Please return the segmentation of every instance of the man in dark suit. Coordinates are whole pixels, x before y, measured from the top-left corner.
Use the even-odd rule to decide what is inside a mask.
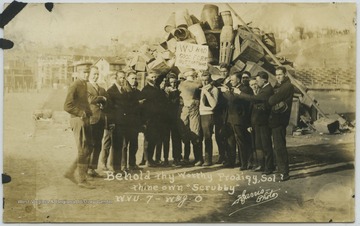
[[[145,127],[144,136],[145,140],[144,145],[145,155],[145,159],[147,162],[147,166],[152,167],[157,165],[153,159],[154,151],[156,145],[161,145],[164,139],[165,134],[166,130],[166,114],[167,99],[164,91],[159,88],[160,82],[158,78],[160,75],[152,71],[147,76],[147,85],[142,89],[141,93],[140,98],[145,100],[142,106],[142,114]]]
[[[227,100],[228,107],[227,114],[227,122],[231,125],[230,135],[228,139],[229,146],[227,162],[223,165],[226,167],[234,167],[236,159],[236,148],[238,145],[239,151],[240,169],[243,170],[247,169],[249,161],[251,157],[251,153],[250,140],[251,140],[250,133],[246,130],[250,125],[250,102],[244,100],[239,98],[234,94],[235,90],[240,90],[245,93],[253,95],[252,89],[248,86],[241,84],[241,79],[244,73],[237,73],[230,75],[230,87],[221,86],[221,90]]]
[[[126,76],[125,93],[126,97],[124,105],[125,105],[126,115],[125,136],[125,142],[124,147],[122,151],[122,162],[121,164],[124,169],[127,169],[128,165],[130,170],[137,170],[142,169],[136,165],[136,155],[138,148],[138,134],[140,129],[141,123],[141,106],[144,100],[140,100],[140,92],[137,88],[137,76],[135,71],[127,71]]]
[[[168,108],[167,112],[168,118],[167,128],[164,141],[164,164],[165,166],[167,162],[167,158],[169,154],[170,142],[170,138],[171,136],[172,150],[172,155],[174,160],[173,163],[174,166],[181,166],[182,152],[182,147],[179,129],[180,114],[179,109],[180,111],[180,93],[178,89],[178,82],[176,74],[172,73],[169,73],[166,78],[167,83],[165,84],[165,88],[164,90],[166,94],[168,102]]]
[[[78,168],[79,178],[78,182],[78,186],[84,188],[91,189],[96,188],[87,182],[87,171],[89,163],[89,158],[91,154],[91,134],[90,117],[92,114],[88,100],[87,85],[87,81],[89,74],[89,67],[87,66],[80,71],[79,72],[78,79],[69,87],[64,106],[64,110],[71,115],[70,123],[75,139],[78,151],[78,154],[77,158],[67,171],[64,176],[74,182],[76,182],[74,175],[76,168]]]
[[[239,89],[234,91],[236,97],[252,102],[251,123],[254,127],[256,140],[257,140],[256,145],[257,145],[256,149],[262,149],[265,159],[266,162],[259,164],[263,166],[264,172],[266,174],[271,174],[274,169],[273,160],[273,153],[271,135],[271,130],[269,127],[268,123],[270,112],[270,107],[268,103],[269,98],[273,95],[274,92],[272,87],[268,81],[268,74],[265,72],[259,72],[256,77],[256,80],[259,87],[260,88],[257,95],[250,95],[240,91]]]
[[[277,67],[276,70],[276,75],[277,83],[274,89],[275,94],[269,98],[268,102],[272,109],[269,119],[269,125],[272,130],[272,133],[274,145],[274,150],[279,173],[282,174],[281,180],[284,181],[289,180],[289,167],[288,152],[286,146],[286,128],[289,123],[292,105],[293,100],[294,88],[290,80],[286,74],[286,67]]]
[[[122,152],[124,147],[125,139],[126,115],[126,104],[125,106],[126,101],[125,88],[126,80],[125,71],[117,71],[116,76],[116,82],[107,90],[108,100],[108,106],[106,110],[108,113],[108,122],[111,127],[114,127],[113,133],[112,148],[112,152],[110,153],[110,157],[113,163],[113,170],[117,173],[121,173],[121,171],[125,169],[121,164],[122,158]]]
[[[90,122],[92,134],[92,153],[90,159],[90,163],[88,171],[88,175],[92,177],[101,177],[96,171],[98,164],[99,156],[101,151],[103,132],[104,134],[105,118],[103,111],[107,100],[107,94],[105,89],[101,87],[96,83],[99,76],[99,72],[97,67],[93,66],[90,69],[89,81],[87,84],[88,100],[90,104],[90,108],[92,112],[92,116],[90,118]]]

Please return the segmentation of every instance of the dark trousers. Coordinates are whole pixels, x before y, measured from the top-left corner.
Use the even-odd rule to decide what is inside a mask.
[[[205,162],[208,163],[212,163],[213,147],[212,141],[212,137],[214,126],[214,118],[213,114],[208,114],[210,115],[201,115],[200,118],[203,136],[205,147]],[[201,149],[200,155],[201,157],[200,159],[202,162],[203,158],[203,154]]]
[[[77,148],[78,153],[77,162],[79,164],[88,166],[91,153],[92,150],[91,145],[92,147],[91,138],[91,127],[89,123],[89,119],[82,119],[79,117],[75,117],[70,119],[70,125],[72,129],[74,136]]]
[[[128,166],[135,166],[136,164],[136,155],[138,148],[138,132],[137,128],[133,128],[129,126],[125,126],[124,128],[125,136],[125,141],[122,150],[121,166],[122,170],[124,170],[128,168]]]
[[[256,125],[255,127],[256,145],[256,149],[258,149],[262,150],[264,158],[264,164],[263,162],[264,170],[264,171],[268,172],[274,170],[274,161],[272,144],[271,133],[271,129],[267,126],[269,125]]]
[[[105,126],[104,122],[105,121],[100,119],[97,123],[93,124],[91,124],[92,144],[91,143],[92,153],[90,157],[90,161],[89,168],[92,169],[97,169],[98,163],[102,145],[102,140],[104,132],[104,126]]]
[[[149,162],[154,162],[153,158],[155,149],[155,147],[161,145],[164,139],[164,135],[166,130],[166,125],[162,122],[148,122],[146,130],[144,134],[144,144],[145,156],[145,160]]]
[[[181,151],[182,153],[181,146],[181,142],[179,130],[177,121],[180,119],[173,119],[164,129],[164,138],[162,143],[158,146],[156,146],[156,160],[160,160],[161,158],[161,150],[163,147],[163,156],[165,160],[168,160],[169,156],[170,142],[170,138],[171,136],[172,149],[172,153],[173,159],[177,161],[181,160]]]
[[[113,131],[113,140],[112,145],[113,143],[112,150],[110,153],[110,159],[112,160],[113,164],[113,169],[114,171],[118,171],[122,169],[121,165],[122,161],[122,154],[125,141],[125,126],[120,124],[115,124],[115,127]]]
[[[228,139],[229,147],[228,161],[231,165],[235,165],[236,157],[236,146],[238,146],[239,150],[238,155],[240,162],[242,168],[247,168],[248,164],[249,161],[250,163],[251,153],[251,138],[250,134],[247,130],[247,127],[242,125],[231,125],[232,129],[232,133]]]
[[[101,167],[104,167],[113,168],[112,158],[111,160],[110,158],[108,162],[108,160],[112,146],[112,136],[113,130],[105,129],[104,130],[104,134],[102,140],[102,149],[100,155],[100,159]]]
[[[227,141],[225,137],[223,136],[221,136],[220,132],[223,126],[224,126],[224,122],[223,115],[220,113],[214,113],[215,134],[215,139],[218,147],[219,157],[220,160],[225,160],[227,149]]]
[[[289,173],[289,165],[288,152],[286,146],[286,127],[284,126],[279,126],[281,127],[272,128],[272,132],[274,148],[274,152],[276,157],[276,161],[278,168],[279,173],[286,175],[290,174]]]
[[[191,149],[191,145],[189,144],[192,144],[193,150],[194,160],[195,162],[202,161],[203,161],[202,152],[202,146],[201,137],[197,138],[199,139],[194,139],[190,141],[188,140],[183,140],[184,146],[184,160],[189,160]]]
[[[184,145],[184,160],[189,160],[190,156],[191,148],[190,141],[183,141]]]

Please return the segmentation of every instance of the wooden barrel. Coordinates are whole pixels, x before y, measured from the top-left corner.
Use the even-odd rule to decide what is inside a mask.
[[[213,30],[220,29],[219,16],[219,10],[218,6],[210,4],[205,4],[202,10],[201,17],[201,21],[209,26],[210,29]]]

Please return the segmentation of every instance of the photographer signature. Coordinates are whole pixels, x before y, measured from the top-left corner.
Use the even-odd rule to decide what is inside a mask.
[[[256,203],[252,205],[241,208],[229,214],[229,216],[230,216],[243,209],[262,204],[276,199],[277,197],[278,199],[278,194],[277,192],[281,189],[275,189],[277,190],[271,189],[262,189],[257,191],[251,192],[247,192],[245,189],[239,196],[238,194],[237,199],[230,205],[233,206],[239,204],[244,205],[248,199],[255,198],[256,198]]]

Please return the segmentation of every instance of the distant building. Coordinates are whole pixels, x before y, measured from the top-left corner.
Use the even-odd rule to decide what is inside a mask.
[[[7,56],[4,61],[4,86],[5,92],[16,91],[21,91],[30,89],[34,89],[36,86],[35,68],[34,67],[29,65],[29,61],[25,59]]]
[[[38,57],[38,71],[37,78],[38,88],[47,87],[51,87],[58,84],[62,84],[66,85],[71,82],[71,76],[72,72],[70,67],[69,67],[72,63],[72,56],[63,56],[47,55]]]
[[[107,81],[109,76],[119,70],[122,70],[126,65],[125,59],[120,59],[116,57],[101,57],[93,64],[98,67],[99,71],[99,75],[98,84],[103,85],[105,88],[108,81]]]

